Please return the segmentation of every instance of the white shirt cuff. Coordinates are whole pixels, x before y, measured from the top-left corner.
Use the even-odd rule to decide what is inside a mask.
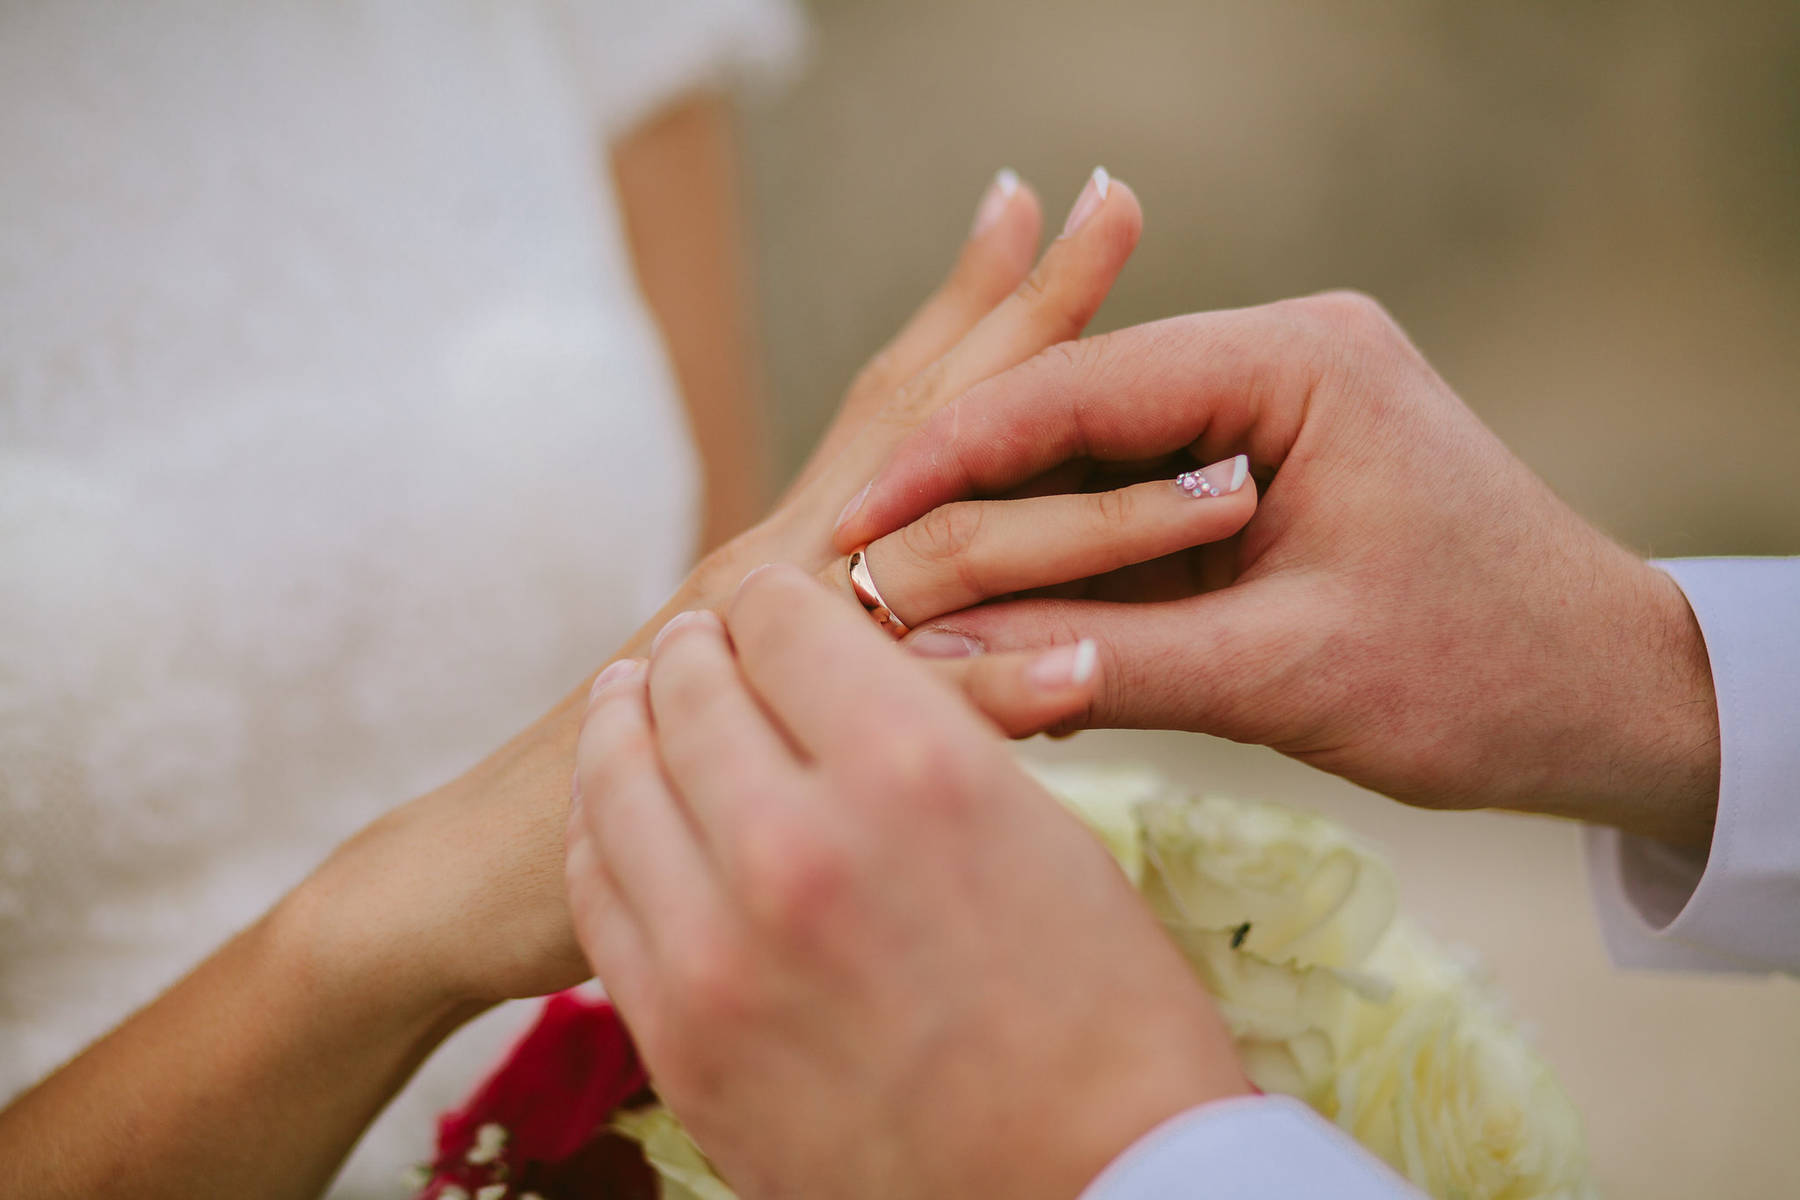
[[[1375,1157],[1299,1101],[1281,1095],[1220,1101],[1188,1110],[1150,1131],[1103,1171],[1082,1194],[1081,1200],[1245,1200],[1418,1200],[1420,1194]]]
[[[1709,656],[1719,710],[1721,771],[1718,812],[1710,850],[1703,856],[1605,828],[1584,830],[1591,884],[1604,940],[1614,961],[1621,966],[1734,971],[1800,971],[1800,559],[1679,559],[1656,563],[1682,587],[1700,626]]]

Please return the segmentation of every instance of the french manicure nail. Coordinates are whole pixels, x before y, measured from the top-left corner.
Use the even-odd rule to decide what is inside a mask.
[[[872,487],[872,479],[849,501],[841,511],[835,522],[834,529],[843,527],[861,508]]]
[[[1175,483],[1186,494],[1197,499],[1212,498],[1234,493],[1242,488],[1248,476],[1249,464],[1247,456],[1241,454],[1229,459],[1197,470],[1186,472],[1176,478]]]
[[[718,617],[709,610],[690,610],[676,614],[659,630],[652,643],[651,652],[653,656],[658,649],[672,633],[681,628],[699,623],[718,623]]]
[[[961,658],[977,656],[985,651],[979,640],[943,629],[925,629],[915,632],[903,643],[908,650],[917,656],[929,658]]]
[[[1061,236],[1066,237],[1076,232],[1104,202],[1108,194],[1111,181],[1110,175],[1103,166],[1096,166],[1068,216]]]
[[[614,661],[601,671],[595,678],[590,689],[589,700],[591,706],[605,689],[636,675],[643,668],[643,660],[626,658]]]
[[[986,191],[978,208],[970,233],[971,238],[979,236],[994,224],[1004,212],[1019,186],[1019,176],[1010,168],[1003,168],[996,175]]]
[[[1074,644],[1056,647],[1039,656],[1027,669],[1027,679],[1033,684],[1048,691],[1081,685],[1091,678],[1097,664],[1097,643],[1092,639],[1083,639]]]

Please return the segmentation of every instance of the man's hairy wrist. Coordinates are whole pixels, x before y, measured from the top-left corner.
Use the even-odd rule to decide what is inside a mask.
[[[1642,753],[1656,783],[1641,799],[1640,809],[1620,824],[1673,844],[1703,847],[1710,843],[1718,805],[1721,760],[1719,717],[1710,661],[1700,626],[1683,592],[1670,575],[1645,564],[1647,644],[1655,658],[1656,673],[1648,685],[1641,723]]]
[[[1567,667],[1562,696],[1570,698],[1542,714],[1547,726],[1526,733],[1540,755],[1541,772],[1531,794],[1503,806],[1553,813],[1682,846],[1703,848],[1709,843],[1718,799],[1719,765],[1718,718],[1709,661],[1701,632],[1681,590],[1667,574],[1619,551],[1600,571],[1590,604],[1571,605],[1571,618],[1579,621],[1564,645],[1578,648]]]

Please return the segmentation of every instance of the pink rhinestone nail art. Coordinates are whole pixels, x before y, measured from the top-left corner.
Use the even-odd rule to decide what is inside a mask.
[[[1174,482],[1188,495],[1195,498],[1212,498],[1222,495],[1221,490],[1210,481],[1198,469],[1180,474]]]

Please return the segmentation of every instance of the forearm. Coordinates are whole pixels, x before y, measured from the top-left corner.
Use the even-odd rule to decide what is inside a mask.
[[[0,1193],[53,1200],[63,1197],[308,1197],[320,1194],[367,1125],[439,1041],[479,1009],[422,993],[414,976],[383,970],[379,953],[359,958],[339,932],[321,926],[329,917],[303,887],[163,995],[0,1113]]]
[[[751,331],[748,272],[743,243],[729,105],[716,96],[699,95],[670,107],[613,147],[612,167],[638,278],[646,302],[657,320],[686,408],[705,479],[701,550],[717,547],[747,527],[765,509],[769,480],[767,444]]]

